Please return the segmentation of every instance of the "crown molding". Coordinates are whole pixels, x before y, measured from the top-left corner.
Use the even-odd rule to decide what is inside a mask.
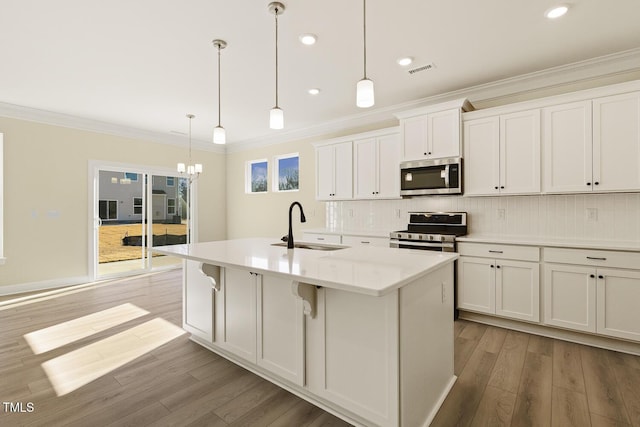
[[[289,131],[275,135],[234,142],[227,146],[227,152],[238,152],[260,147],[348,131],[356,128],[378,124],[392,126],[391,120],[395,120],[395,115],[400,115],[407,110],[426,108],[435,104],[453,101],[460,98],[467,98],[471,103],[481,101],[485,102],[508,96],[515,96],[545,89],[556,88],[560,89],[571,84],[620,75],[640,70],[640,47],[620,52],[517,76],[414,100],[349,116],[343,118]]]
[[[187,136],[166,134],[130,127],[75,116],[7,103],[0,102],[0,116],[8,118],[30,121],[44,124],[64,127],[68,128],[129,138],[182,147],[186,147],[188,143]],[[192,139],[192,148],[199,150],[221,153],[225,153],[224,147],[200,140]]]
[[[508,96],[515,96],[545,89],[555,88],[560,89],[571,84],[621,75],[640,70],[640,47],[620,52],[487,83],[363,112],[338,119],[250,139],[232,142],[224,146],[218,146],[206,141],[192,140],[193,148],[200,150],[221,153],[237,152],[265,146],[334,134],[347,133],[357,128],[378,125],[385,127],[397,124],[396,114],[412,109],[428,107],[434,104],[452,101],[459,98],[466,98],[472,102],[488,102]],[[65,114],[0,102],[0,116],[88,131],[184,147],[187,143],[184,136],[159,133]]]

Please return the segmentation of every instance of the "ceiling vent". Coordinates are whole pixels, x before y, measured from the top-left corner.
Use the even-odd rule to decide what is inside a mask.
[[[432,69],[435,68],[435,64],[434,63],[430,63],[432,64],[429,64],[421,66],[411,69],[408,70],[408,73],[411,75],[415,74],[419,72],[427,71]]]

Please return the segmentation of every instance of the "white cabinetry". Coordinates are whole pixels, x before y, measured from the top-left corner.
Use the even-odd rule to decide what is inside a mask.
[[[640,253],[547,248],[544,253],[545,259],[544,302],[544,323],[565,328],[594,333],[632,340],[640,341],[640,311],[637,307],[637,303],[640,299],[640,261]]]
[[[315,242],[335,244],[341,244],[341,236],[338,234],[330,234],[314,233],[304,232],[302,240],[308,242]]]
[[[201,263],[194,261],[183,260],[183,328],[190,333],[207,342],[213,341],[213,315],[214,293],[212,279],[204,275],[200,269]],[[214,275],[219,277],[219,273]],[[209,268],[218,268],[212,266]]]
[[[550,193],[606,191],[628,191],[640,189],[640,91],[626,94],[612,96],[548,107],[543,110],[545,165],[545,191]]]
[[[534,322],[539,322],[539,248],[535,247],[465,243],[459,243],[458,250],[461,256],[458,262],[458,309],[474,311]]]
[[[221,269],[221,285],[215,303],[216,325],[214,345],[247,361],[255,364],[283,378],[300,385],[304,383],[304,338],[302,302],[291,293],[291,281],[273,276],[257,274],[246,270],[225,267]]]
[[[389,247],[389,238],[368,236],[354,235],[342,235],[342,244],[348,246],[370,246]]]
[[[397,133],[370,137],[370,138],[354,140],[354,197],[357,199],[400,198],[399,169],[399,137]]]
[[[464,119],[464,156],[465,160],[464,191],[465,195],[526,194],[540,193],[540,113],[539,108],[525,111],[473,119]]]
[[[351,199],[353,195],[352,176],[352,141],[324,145],[316,147],[316,199],[321,200],[338,200]]]

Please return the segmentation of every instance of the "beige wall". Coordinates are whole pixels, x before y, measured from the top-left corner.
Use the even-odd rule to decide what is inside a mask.
[[[92,160],[171,168],[175,168],[177,160],[186,157],[186,149],[181,147],[19,120],[0,118],[0,132],[4,133],[4,256],[8,259],[0,268],[0,286],[49,281],[67,278],[82,278],[88,275],[88,162]],[[205,173],[199,179],[199,237],[201,241],[226,238],[225,179],[225,154],[195,151],[194,155],[204,166]]]

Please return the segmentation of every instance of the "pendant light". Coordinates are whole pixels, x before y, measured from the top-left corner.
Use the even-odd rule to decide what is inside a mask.
[[[364,77],[357,84],[357,90],[356,103],[359,108],[367,108],[373,106],[375,102],[374,97],[374,86],[373,81],[367,78],[366,71],[366,0],[363,0],[363,29],[364,51]]]
[[[217,48],[218,52],[218,106],[218,125],[214,128],[213,135],[213,142],[216,144],[226,144],[226,134],[225,130],[221,125],[221,87],[220,83],[221,79],[220,66],[220,55],[221,49],[226,48],[227,44],[224,40],[216,39],[211,43]]]
[[[269,11],[275,15],[275,92],[275,106],[270,111],[270,118],[269,123],[271,129],[283,129],[284,125],[284,115],[283,111],[278,104],[278,16],[284,12],[285,6],[279,2],[271,2],[268,7]]]
[[[192,114],[187,114],[186,116],[189,120],[189,147],[188,164],[182,163],[177,163],[177,172],[181,174],[187,174],[191,178],[195,176],[196,178],[203,170],[202,164],[191,164],[192,156],[192,145],[191,141],[192,127],[192,120],[195,116]]]

